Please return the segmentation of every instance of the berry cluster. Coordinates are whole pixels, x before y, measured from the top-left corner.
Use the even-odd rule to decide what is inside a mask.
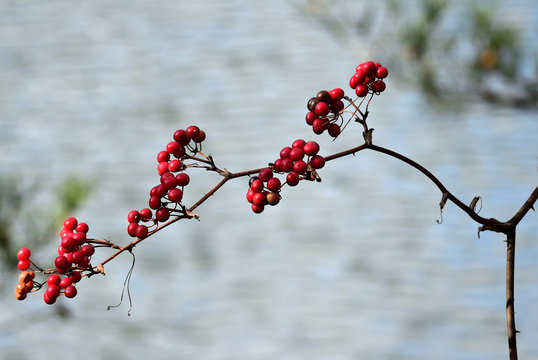
[[[326,129],[328,131],[329,135],[335,138],[341,133],[341,126],[337,123],[341,116],[340,115],[345,106],[342,100],[344,96],[344,91],[340,88],[336,88],[330,91],[322,90],[317,93],[315,97],[310,98],[307,104],[308,112],[305,118],[308,125],[312,126],[313,132],[318,135],[323,133]]]
[[[350,78],[349,83],[350,87],[355,90],[356,95],[361,98],[366,96],[369,93],[380,93],[384,91],[386,87],[385,81],[381,80],[388,76],[388,69],[382,66],[378,63],[375,63],[371,61],[367,61],[357,66],[355,74]]]
[[[127,219],[129,224],[127,230],[128,234],[132,237],[143,239],[148,236],[151,226],[167,221],[175,211],[183,212],[182,202],[184,186],[188,185],[190,181],[190,176],[183,171],[189,166],[183,161],[191,157],[186,153],[189,151],[195,154],[199,151],[200,144],[205,140],[206,136],[205,132],[193,125],[186,128],[185,130],[181,129],[176,131],[173,136],[173,140],[167,144],[165,150],[160,151],[157,155],[157,171],[160,176],[160,184],[155,186],[150,190],[149,207],[141,210],[133,210],[128,213]]]
[[[319,178],[315,170],[321,168],[325,165],[325,158],[318,154],[319,150],[319,145],[313,141],[306,142],[302,139],[298,139],[293,142],[291,147],[284,147],[280,152],[280,157],[269,167],[261,169],[258,175],[250,179],[249,188],[246,195],[247,199],[252,205],[252,210],[256,213],[260,213],[264,210],[264,206],[268,204],[273,206],[279,203],[280,199],[280,190],[283,185],[280,179],[274,176],[274,173],[287,173],[285,184],[292,186],[296,186],[301,179],[314,180]]]
[[[35,284],[39,290],[44,284],[34,283],[34,271],[27,271],[33,264],[39,272],[50,274],[46,282],[47,288],[44,294],[44,300],[46,304],[51,304],[55,303],[56,299],[62,294],[68,298],[72,298],[76,296],[77,290],[74,285],[81,280],[83,271],[93,271],[89,260],[96,250],[87,237],[87,233],[89,229],[88,224],[81,222],[79,223],[75,217],[69,217],[64,222],[64,226],[60,233],[60,238],[61,242],[57,250],[58,255],[55,260],[54,264],[54,268],[45,270],[37,267],[30,260],[30,250],[27,248],[21,248],[16,255],[19,261],[18,268],[24,272],[19,275],[19,282],[16,287],[15,296],[18,300],[22,300],[26,298],[26,294],[34,288]]]

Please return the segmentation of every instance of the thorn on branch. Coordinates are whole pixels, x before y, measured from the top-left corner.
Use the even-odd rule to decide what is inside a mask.
[[[436,221],[438,224],[442,224],[443,222],[443,212],[444,206],[445,206],[448,199],[448,193],[446,192],[444,192],[441,200],[439,204],[440,208],[440,220],[436,220]]]

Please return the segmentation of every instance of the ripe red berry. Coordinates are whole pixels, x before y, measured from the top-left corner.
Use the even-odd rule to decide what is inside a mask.
[[[263,207],[266,203],[266,194],[265,194],[261,192],[257,192],[259,193],[255,193],[253,197],[253,205],[260,206],[258,207]]]
[[[167,209],[165,208],[161,208],[157,210],[155,214],[155,219],[160,222],[164,222],[168,220],[170,216],[170,211]]]
[[[273,177],[273,173],[271,169],[268,167],[260,170],[258,175],[259,179],[263,182],[267,182],[269,179]]]
[[[272,192],[277,192],[280,190],[281,186],[281,182],[278,178],[274,177],[273,177],[267,181],[267,189]]]
[[[315,169],[319,169],[325,166],[325,158],[319,155],[316,155],[312,157],[310,161],[311,166]]]
[[[75,231],[82,233],[86,233],[85,234],[89,231],[89,227],[86,223],[82,222],[77,224]]]
[[[293,166],[293,171],[297,173],[298,174],[303,174],[305,173],[307,169],[307,165],[304,161],[300,160],[296,162],[295,162]]]
[[[135,232],[135,236],[138,238],[143,239],[147,237],[149,230],[148,232],[148,227],[144,225],[138,225]]]
[[[61,277],[57,274],[51,274],[47,279],[47,283],[50,287],[50,285],[54,285],[59,286],[61,279]]]
[[[292,148],[292,149],[289,156],[291,160],[295,161],[302,160],[305,154],[303,148],[304,147],[294,147],[296,148]]]
[[[70,231],[76,230],[75,229],[78,223],[76,218],[72,217],[68,217],[64,222],[64,228]]]
[[[343,98],[344,97],[344,93],[343,89],[339,88],[336,88],[328,92],[333,100],[339,100]]]
[[[306,143],[305,140],[301,139],[298,139],[293,142],[291,147],[292,149],[296,148],[300,148],[302,149]]]
[[[198,134],[194,137],[193,136],[193,140],[197,143],[200,143],[204,141],[206,138],[206,134],[203,130],[199,130]]]
[[[173,142],[169,142],[166,147],[166,150],[169,154],[173,154],[179,151],[181,146],[181,144],[180,143],[176,141],[171,141]]]
[[[95,251],[95,250],[94,246],[90,244],[85,244],[87,245],[82,246],[80,250],[80,251],[84,256],[89,257],[93,255]]]
[[[188,139],[196,139],[200,131],[200,130],[197,126],[191,125],[193,126],[189,126],[186,130],[186,134]]]
[[[316,142],[312,141],[310,141],[305,144],[303,149],[305,154],[308,156],[311,156],[316,155],[319,151],[319,146]]]
[[[264,208],[264,206],[257,206],[259,205],[252,204],[251,207],[254,213],[259,213],[263,212]]]
[[[73,271],[68,277],[70,282],[73,283],[77,283],[81,280],[82,276],[82,273],[79,271]]]
[[[55,260],[55,265],[59,273],[63,274],[64,273],[68,270],[71,265],[70,261],[68,260],[66,256],[60,255],[62,256],[58,256]]]
[[[86,234],[82,232],[76,232],[71,235],[76,245],[77,246],[81,246],[85,241],[86,243],[87,238]]]
[[[293,161],[289,158],[283,158],[285,159],[281,159],[280,166],[282,172],[289,172],[293,170]]]
[[[185,130],[181,129],[175,132],[173,136],[174,140],[184,146],[188,144],[189,140],[189,139],[186,134]]]
[[[386,84],[381,80],[375,80],[371,85],[372,90],[377,93],[379,93],[383,92],[386,88]]]
[[[76,246],[77,246],[73,236],[67,236],[62,239],[61,244],[62,248],[67,252],[71,252],[71,251],[75,250]]]
[[[57,298],[57,297],[50,296],[46,291],[43,296],[44,301],[45,303],[50,305],[54,304]]]
[[[331,123],[328,127],[328,131],[329,135],[336,138],[336,137],[340,135],[341,131],[341,129],[339,125],[335,123]]]
[[[190,178],[188,174],[184,173],[180,173],[176,175],[176,178],[177,186],[185,186],[189,184]]]
[[[161,197],[157,196],[151,196],[148,203],[150,208],[155,210],[159,208],[161,205]]]
[[[329,123],[327,120],[321,119],[317,118],[319,119],[314,120],[312,127],[315,134],[322,134],[327,128]]]
[[[76,264],[79,264],[83,262],[84,260],[84,255],[79,251],[73,251],[71,254],[71,261]]]
[[[19,270],[23,271],[28,270],[31,264],[29,259],[24,259],[26,260],[22,260],[18,261],[18,265],[17,265]]]
[[[250,188],[249,188],[246,195],[247,201],[251,203],[253,202],[253,197],[256,193]]]
[[[177,203],[181,202],[183,194],[183,192],[182,190],[178,188],[173,188],[175,189],[171,189],[168,193],[168,199],[173,202]]]
[[[315,114],[320,117],[326,116],[329,112],[329,107],[327,103],[319,101],[316,105],[314,111]]]
[[[25,247],[22,247],[17,253],[17,259],[20,260],[26,260],[30,258],[31,253],[29,249]]]
[[[160,151],[157,155],[157,161],[158,163],[165,162],[169,161],[170,157],[170,154],[166,151],[162,150],[164,151]]]
[[[142,220],[145,221],[147,221],[151,219],[152,217],[152,212],[149,208],[145,208],[141,210],[140,209],[140,213],[139,211]]]
[[[296,186],[299,182],[300,179],[298,174],[294,172],[290,172],[287,176],[286,179],[286,183],[290,186]]]
[[[368,91],[368,87],[364,85],[358,85],[355,89],[356,95],[359,97],[363,97],[367,95]]]
[[[64,295],[68,298],[74,298],[77,294],[77,290],[73,285],[69,285],[71,286],[66,287],[64,291]]]
[[[312,113],[311,111],[307,113],[305,117],[306,122],[308,125],[312,125],[313,121],[317,118],[317,116],[313,111]]]
[[[129,223],[128,228],[127,226],[127,230],[128,234],[132,237],[135,237],[136,235],[136,230],[138,226],[138,224],[136,223]]]
[[[263,191],[264,186],[262,181],[258,179],[256,179],[250,184],[250,188],[256,193],[259,193]]]
[[[280,151],[280,155],[279,153],[281,159],[289,158],[290,150],[291,152],[291,147],[285,147]]]
[[[171,172],[176,172],[181,170],[183,165],[180,160],[171,160],[168,164],[168,170]]]
[[[376,73],[377,78],[382,79],[388,76],[388,69],[382,66],[381,66],[377,68]]]
[[[138,223],[140,220],[140,213],[136,210],[131,210],[128,214],[127,219],[129,223],[136,222],[134,223]]]
[[[158,164],[157,169],[158,174],[161,175],[169,171],[168,168],[168,162],[164,161]]]

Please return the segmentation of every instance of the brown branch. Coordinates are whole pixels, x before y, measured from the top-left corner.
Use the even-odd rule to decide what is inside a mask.
[[[517,360],[518,357],[517,352],[517,347],[516,336],[517,332],[515,324],[514,296],[515,268],[515,254],[516,236],[515,225],[511,230],[507,232],[507,249],[506,272],[506,311],[507,329],[509,353],[510,360]]]

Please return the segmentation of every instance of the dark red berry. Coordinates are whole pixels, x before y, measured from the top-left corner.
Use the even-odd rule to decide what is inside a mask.
[[[143,239],[147,237],[149,230],[148,232],[148,227],[144,225],[138,225],[135,232],[135,237],[140,238],[138,239]]]
[[[367,86],[363,85],[358,85],[355,89],[356,95],[359,97],[363,97],[367,95],[368,91],[368,90]]]
[[[341,131],[341,129],[339,125],[335,123],[331,123],[328,127],[328,131],[329,135],[336,138],[336,137],[340,135]]]
[[[173,188],[175,189],[171,189],[168,193],[168,197],[170,201],[177,203],[181,202],[183,194],[183,192],[182,190],[178,188]]]
[[[128,228],[127,226],[127,230],[128,234],[132,237],[135,237],[136,233],[136,228],[137,230],[138,224],[136,223],[129,223]]]
[[[254,194],[252,203],[257,206],[262,207],[266,204],[266,194],[262,192],[260,192]]]
[[[266,182],[271,178],[273,177],[273,173],[271,169],[268,166],[267,168],[263,168],[259,173],[258,176],[261,181]]]
[[[254,213],[259,213],[263,212],[264,208],[264,206],[257,206],[259,205],[252,204],[251,207]]]
[[[325,166],[325,158],[319,155],[316,155],[312,157],[310,161],[311,166],[315,169],[319,169]]]
[[[152,217],[152,212],[149,208],[145,208],[141,210],[140,211],[141,220],[146,221],[150,220]]]
[[[189,126],[186,130],[186,134],[188,139],[196,139],[200,131],[200,130],[197,126],[193,125],[191,126]]]
[[[307,113],[305,117],[306,122],[308,125],[312,125],[313,121],[317,118],[317,116],[313,111],[312,113],[311,111]]]
[[[66,256],[60,255],[62,256],[58,256],[55,260],[55,265],[57,269],[58,273],[64,274],[62,273],[64,273],[70,268],[71,264],[67,258]]]
[[[300,160],[300,161],[295,162],[293,166],[293,171],[297,173],[298,174],[303,174],[305,173],[307,169],[307,165],[304,161]]]
[[[290,159],[294,161],[302,160],[305,154],[303,148],[301,147],[294,147],[290,152]]]
[[[148,203],[150,208],[152,209],[156,209],[160,208],[161,204],[161,197],[157,196],[151,196]]]
[[[131,210],[128,214],[127,219],[129,223],[136,222],[134,223],[138,223],[140,220],[140,213],[136,210]]]
[[[319,146],[316,142],[312,141],[310,141],[306,143],[303,149],[304,149],[304,153],[308,156],[312,156],[317,154],[319,151]]]
[[[74,298],[77,294],[77,290],[73,285],[69,285],[71,286],[66,287],[64,291],[64,295],[68,298]]]
[[[184,173],[180,173],[176,175],[176,178],[177,186],[185,186],[189,184],[190,179],[188,174]]]
[[[87,245],[82,246],[80,250],[81,253],[85,256],[89,257],[93,255],[95,251],[95,250],[94,246],[90,244],[85,244]]]
[[[289,158],[289,154],[291,150],[291,147],[285,147],[280,151],[280,155],[279,153],[281,159],[288,158]]]
[[[290,186],[296,186],[299,182],[300,179],[298,174],[294,172],[290,172],[287,176],[286,179],[286,183]]]
[[[181,144],[182,145],[187,145],[189,141],[189,138],[188,138],[186,133],[185,130],[181,129],[175,132],[173,136],[174,140]]]
[[[155,214],[155,219],[160,222],[164,222],[168,220],[170,216],[170,212],[168,209],[164,208],[161,208],[157,210]]]
[[[281,182],[278,178],[274,177],[273,177],[267,181],[267,189],[272,192],[277,192],[280,190],[281,186]]]
[[[259,193],[263,191],[264,186],[263,182],[259,179],[257,179],[251,182],[250,187],[255,193]]]

